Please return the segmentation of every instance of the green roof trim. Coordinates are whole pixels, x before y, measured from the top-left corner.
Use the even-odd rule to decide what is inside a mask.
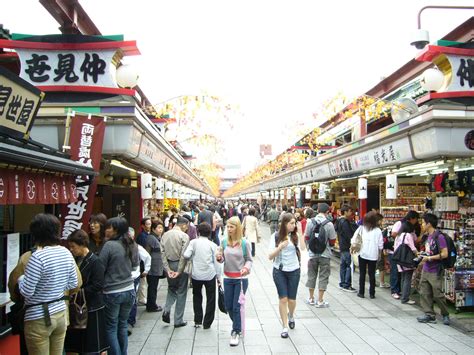
[[[399,125],[395,125],[397,126],[394,126],[388,129],[388,132],[391,134],[395,133],[399,131]]]
[[[105,35],[107,36],[100,35],[96,35],[95,38],[102,39],[110,41],[124,41],[124,35]],[[11,39],[14,40],[23,40],[26,38],[36,36],[38,35],[26,34],[16,33],[12,33],[11,35]]]
[[[452,46],[456,46],[464,43],[460,42],[445,40],[439,40],[435,43],[439,46],[448,46],[446,47]]]
[[[77,107],[65,107],[64,110],[66,114],[70,109],[72,111],[90,114],[100,114],[101,112],[101,111],[100,107],[94,107],[81,106]]]

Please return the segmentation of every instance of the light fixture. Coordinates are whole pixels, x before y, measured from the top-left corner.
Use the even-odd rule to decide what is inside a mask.
[[[426,70],[425,70],[422,75],[421,77],[420,84],[422,88],[428,91],[437,91],[441,89],[443,85],[445,80],[445,76],[444,75],[439,69],[435,68],[430,68]]]
[[[136,86],[138,81],[139,76],[134,66],[127,64],[122,64],[121,66],[117,68],[116,73],[116,80],[118,85],[123,88],[132,88]]]
[[[111,170],[109,173],[104,176],[104,179],[109,182],[113,182],[114,180],[113,173]]]

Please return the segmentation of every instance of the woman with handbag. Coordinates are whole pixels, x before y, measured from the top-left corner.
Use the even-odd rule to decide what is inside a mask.
[[[366,273],[368,269],[369,281],[369,294],[371,299],[375,299],[375,274],[377,261],[383,248],[383,239],[381,230],[377,227],[378,217],[376,212],[370,211],[364,218],[363,225],[357,229],[351,241],[351,247],[352,251],[358,251],[355,249],[360,248],[359,261],[359,291],[357,296],[364,299]]]
[[[157,291],[160,277],[161,279],[164,273],[161,247],[160,240],[161,242],[161,237],[164,231],[164,223],[160,220],[154,220],[151,225],[151,231],[146,241],[146,249],[151,257],[151,267],[146,277],[148,286],[147,295],[146,312],[160,312],[163,310],[161,306],[157,305]]]
[[[215,315],[216,289],[216,278],[218,278],[220,271],[215,257],[217,253],[217,245],[210,240],[212,231],[210,225],[206,222],[202,222],[197,226],[198,238],[190,241],[184,253],[184,258],[188,260],[192,259],[192,279],[194,319],[195,327],[198,328],[202,325],[204,329],[209,329],[213,323]],[[202,287],[204,286],[206,290],[206,308],[204,317],[203,318],[202,297]]]
[[[284,213],[281,222],[279,230],[270,237],[270,250],[269,259],[273,261],[273,279],[276,286],[279,298],[279,311],[283,327],[281,334],[281,338],[289,338],[288,328],[295,329],[295,323],[294,314],[296,306],[296,299],[300,275],[300,265],[301,255],[298,246],[298,234],[296,231],[296,218],[290,213]]]
[[[89,250],[89,238],[86,232],[82,230],[75,230],[68,238],[69,247],[76,260],[83,279],[83,284],[80,292],[70,298],[69,313],[70,324],[67,333],[64,347],[66,352],[99,354],[105,351],[109,348],[106,338],[105,330],[104,305],[102,292],[104,277],[104,268],[97,255]]]
[[[394,244],[394,255],[403,243],[404,244],[408,245],[415,257],[418,253],[417,249],[415,245],[417,237],[415,233],[414,235],[415,228],[413,225],[407,222],[403,222],[400,228]],[[397,265],[398,270],[401,274],[401,303],[413,305],[415,301],[409,299],[411,291],[411,287],[413,272],[414,274],[415,267],[409,267]]]

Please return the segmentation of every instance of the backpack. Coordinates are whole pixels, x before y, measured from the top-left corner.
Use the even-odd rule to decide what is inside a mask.
[[[247,256],[247,247],[246,243],[247,243],[245,239],[242,239],[242,243],[241,244],[244,258],[248,257]],[[223,251],[224,251],[227,245],[227,239],[223,239],[222,243],[222,247]]]
[[[403,267],[413,268],[416,266],[414,260],[416,257],[412,250],[405,242],[406,232],[403,236],[402,244],[397,248],[393,254],[392,259],[395,263]]]
[[[441,233],[438,233],[434,239],[438,250],[438,253],[440,253],[441,248],[440,248],[438,239],[439,235],[443,235],[446,241],[448,252],[448,257],[444,259],[441,259],[441,265],[443,269],[446,269],[453,268],[456,262],[457,256],[457,251],[456,247],[452,238]]]
[[[327,244],[326,230],[323,227],[331,221],[326,220],[321,223],[317,222],[314,217],[312,220],[313,225],[311,230],[310,237],[308,245],[309,249],[315,254],[321,254],[325,251]]]

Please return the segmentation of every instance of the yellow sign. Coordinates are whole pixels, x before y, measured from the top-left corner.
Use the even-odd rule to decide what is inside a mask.
[[[167,211],[174,207],[178,209],[179,211],[180,207],[180,203],[178,199],[172,199],[174,198],[169,199],[165,198],[167,199],[164,199],[164,211]]]

